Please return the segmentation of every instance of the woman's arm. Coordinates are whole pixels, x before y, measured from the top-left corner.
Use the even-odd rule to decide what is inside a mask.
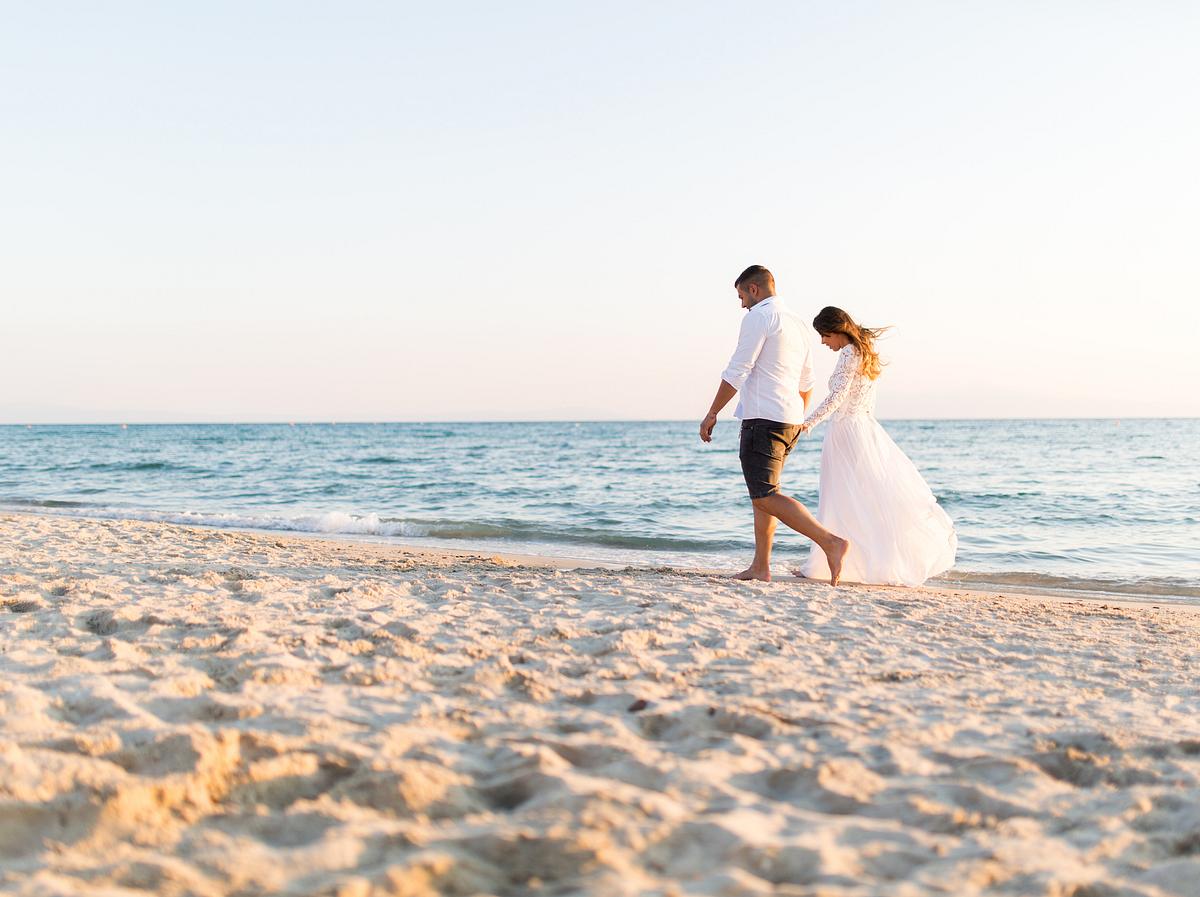
[[[847,349],[841,352],[830,380],[830,391],[822,402],[806,419],[800,428],[807,432],[831,416],[845,400],[848,394],[858,360],[857,354]]]

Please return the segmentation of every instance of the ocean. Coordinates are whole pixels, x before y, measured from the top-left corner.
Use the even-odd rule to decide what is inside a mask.
[[[697,422],[424,423],[0,426],[0,508],[62,515],[166,521],[193,525],[351,536],[415,545],[571,557],[603,563],[736,570],[747,564],[752,547],[751,514],[737,462],[737,422],[722,420],[708,446],[698,441]],[[956,525],[960,545],[956,566],[936,583],[1200,602],[1200,419],[1071,420],[894,420],[881,423],[919,468]],[[797,445],[784,474],[784,489],[816,510],[821,429]],[[776,571],[799,562],[807,552],[805,539],[781,528],[776,543]]]

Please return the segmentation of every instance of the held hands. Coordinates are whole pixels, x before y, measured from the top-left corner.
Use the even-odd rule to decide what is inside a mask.
[[[712,441],[712,433],[717,421],[717,414],[710,412],[702,421],[700,425],[699,432],[700,438],[703,442],[708,443]]]

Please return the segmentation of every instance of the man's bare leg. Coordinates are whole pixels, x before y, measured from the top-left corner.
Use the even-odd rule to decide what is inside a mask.
[[[754,503],[754,514],[755,553],[751,566],[733,578],[741,580],[753,580],[770,581],[770,560],[774,533],[776,528],[776,518]]]
[[[752,500],[757,513],[759,508],[816,543],[825,553],[831,573],[831,584],[835,585],[839,582],[843,560],[850,547],[849,541],[833,534],[823,527],[802,503],[779,492],[764,498]]]

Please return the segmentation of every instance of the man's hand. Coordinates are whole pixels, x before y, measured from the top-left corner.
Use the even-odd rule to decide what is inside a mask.
[[[736,388],[722,380],[719,386],[715,397],[708,413],[701,423],[700,428],[700,439],[706,443],[711,442],[713,430],[717,420],[717,414],[724,408],[737,392]]]

